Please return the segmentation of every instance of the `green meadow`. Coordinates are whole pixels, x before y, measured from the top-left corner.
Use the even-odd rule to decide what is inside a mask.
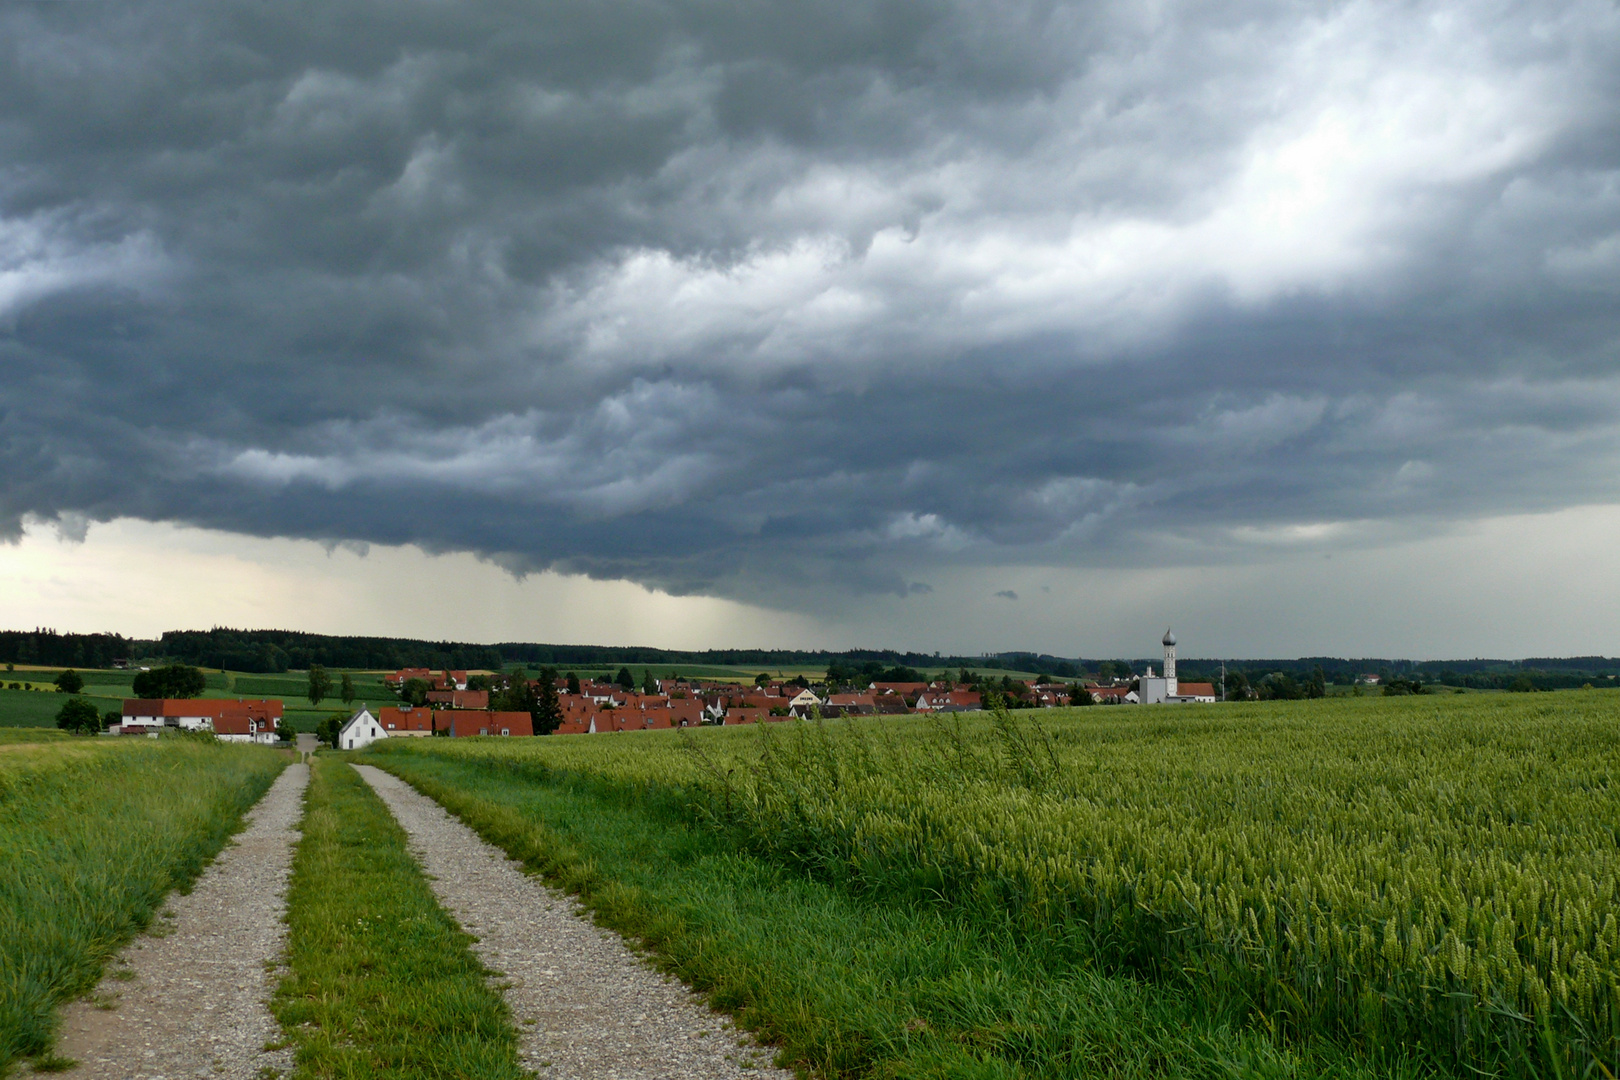
[[[1598,692],[1538,695],[1454,695],[850,722],[536,739],[378,742],[364,756],[434,796],[497,845],[581,895],[603,921],[645,941],[667,965],[781,1047],[786,1061],[837,1076],[1610,1076],[1620,1063],[1620,843],[1612,785],[1620,758],[1620,699]]]
[[[92,989],[107,963],[130,938],[148,924],[171,888],[187,888],[238,827],[242,815],[263,793],[285,765],[288,755],[264,748],[226,745],[203,739],[127,740],[70,738],[53,732],[16,730],[0,733],[0,882],[0,1074],[17,1059],[49,1054],[57,1006]]]

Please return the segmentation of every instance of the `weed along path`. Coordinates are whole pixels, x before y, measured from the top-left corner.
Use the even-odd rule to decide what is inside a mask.
[[[370,766],[355,766],[393,813],[406,833],[439,901],[479,943],[473,948],[485,965],[503,975],[507,999],[519,1026],[522,1063],[548,1080],[723,1080],[746,1077],[764,1080],[788,1080],[793,1074],[769,1067],[770,1050],[752,1044],[683,985],[650,969],[615,936],[574,913],[572,900],[538,882],[433,801],[390,774]]]
[[[78,1062],[67,1076],[127,1080],[139,1078],[251,1080],[267,1069],[286,1068],[286,1055],[262,1049],[279,1038],[280,1030],[266,1004],[272,990],[271,971],[282,950],[286,930],[281,918],[308,770],[304,765],[289,765],[247,817],[247,826],[197,881],[189,895],[172,895],[165,909],[174,916],[157,920],[152,933],[135,938],[90,999],[65,1008],[56,1057]]]

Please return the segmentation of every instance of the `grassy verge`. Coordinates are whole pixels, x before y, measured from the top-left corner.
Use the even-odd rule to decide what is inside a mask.
[[[115,953],[150,920],[170,889],[187,887],[216,854],[288,760],[274,751],[191,740],[103,740],[14,737],[0,740],[0,1048],[0,1073],[17,1058],[45,1055],[52,1041],[56,1007],[92,988]]]
[[[450,809],[487,839],[582,898],[601,922],[647,944],[664,964],[782,1051],[783,1062],[830,1076],[998,1078],[1005,1077],[1391,1077],[1420,1075],[1423,1069],[1400,1059],[1355,1059],[1334,1045],[1311,1041],[1281,1048],[1238,1007],[1224,1015],[1168,988],[1121,974],[1105,974],[1089,961],[1090,944],[1073,938],[1023,939],[940,905],[864,897],[745,853],[711,830],[695,828],[665,799],[616,796],[597,785],[512,771],[495,757],[469,761],[393,746],[368,756]]]
[[[302,840],[295,856],[288,900],[290,972],[276,992],[271,1006],[295,1046],[298,1077],[477,1077],[481,1080],[522,1077],[510,1015],[501,994],[488,983],[488,972],[468,948],[471,940],[438,905],[407,847],[405,835],[381,801],[347,763],[330,755],[317,755],[308,793]]]

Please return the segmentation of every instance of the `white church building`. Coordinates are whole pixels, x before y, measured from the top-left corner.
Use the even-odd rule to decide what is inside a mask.
[[[1162,640],[1164,655],[1162,676],[1154,676],[1151,665],[1145,675],[1139,679],[1136,692],[1138,704],[1185,703],[1212,703],[1216,701],[1213,685],[1208,683],[1191,683],[1183,685],[1178,680],[1176,670],[1176,652],[1177,638],[1168,628]]]

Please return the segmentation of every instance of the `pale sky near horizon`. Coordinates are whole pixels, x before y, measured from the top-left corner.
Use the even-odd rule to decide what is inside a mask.
[[[124,520],[90,527],[82,541],[35,523],[17,544],[0,545],[0,625],[154,637],[165,630],[220,625],[485,642],[512,641],[652,646],[672,649],[885,647],[973,656],[987,639],[1009,648],[1094,658],[1155,656],[1160,623],[1176,623],[1184,657],[1288,657],[1314,655],[1424,659],[1620,654],[1620,567],[1612,557],[1613,538],[1620,533],[1620,507],[1584,507],[1552,514],[1490,519],[1450,533],[1359,549],[1316,536],[1273,537],[1274,557],[1258,564],[1093,571],[1027,566],[1000,579],[1016,597],[983,596],[976,575],[944,581],[934,593],[903,598],[879,594],[818,616],[700,595],[674,596],[633,584],[543,572],[522,578],[463,553],[429,555],[414,547],[325,546],[307,541],[248,539],[218,532]],[[1459,588],[1456,566],[1470,567]],[[1572,579],[1567,566],[1588,568]],[[455,603],[435,602],[448,591]]]
[[[118,5],[0,4],[0,540],[0,625],[157,631],[219,623],[416,636],[701,646],[788,645],[1143,656],[1171,622],[1191,655],[1620,655],[1620,8],[1608,0],[1233,0],[1229,3],[1027,0],[517,2],[132,0]]]

